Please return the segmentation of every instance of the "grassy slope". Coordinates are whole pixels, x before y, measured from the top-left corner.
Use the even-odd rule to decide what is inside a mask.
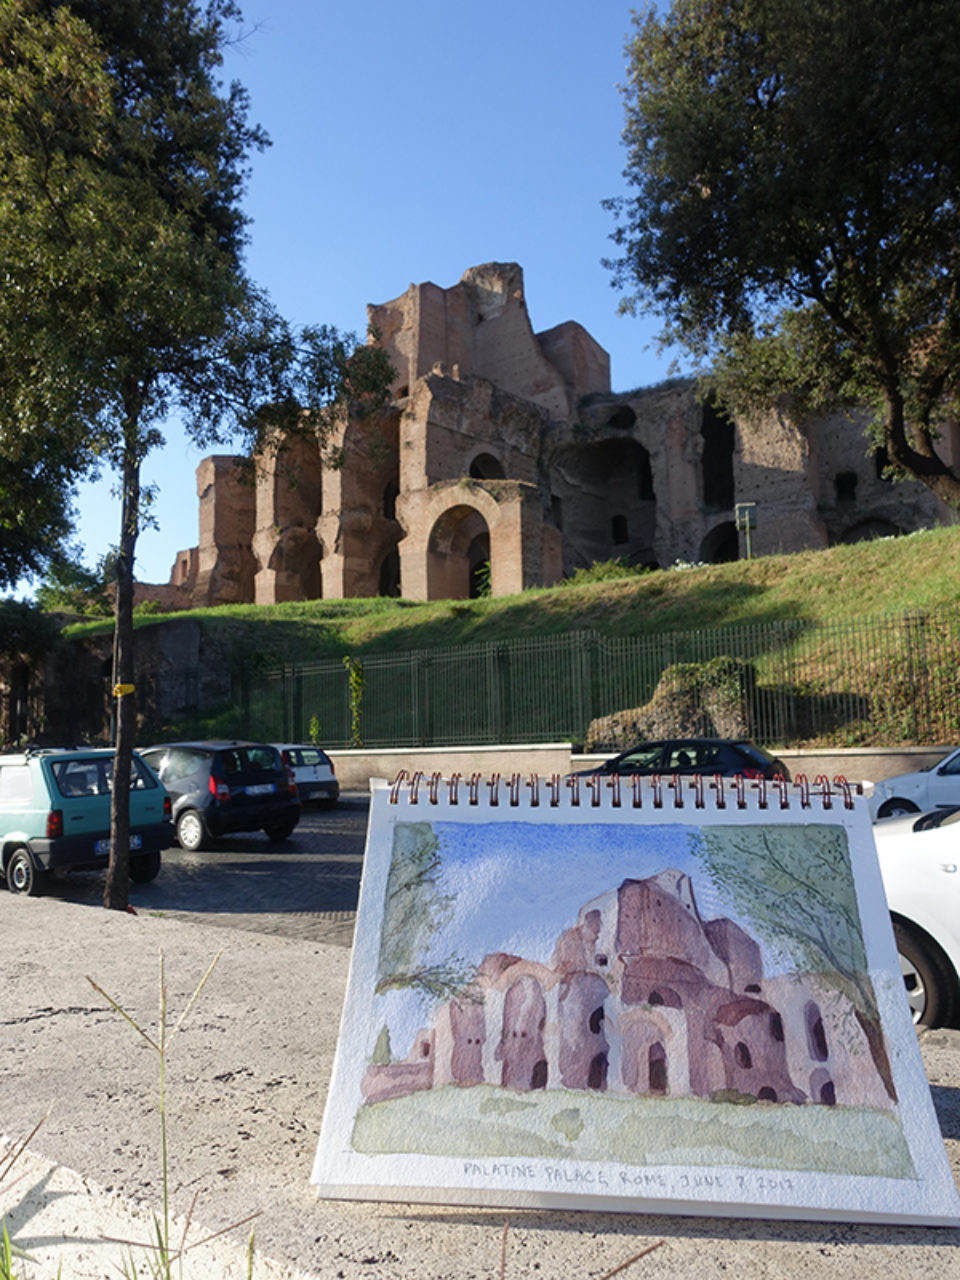
[[[393,651],[593,629],[622,636],[669,631],[764,623],[787,618],[828,621],[932,609],[960,602],[960,528],[952,527],[850,546],[692,569],[673,570],[554,589],[539,589],[495,600],[441,601],[421,605],[386,599],[305,602],[270,606],[225,606],[166,616],[200,618],[205,626],[228,629],[233,642],[265,659],[299,660],[376,651]],[[70,635],[111,627],[102,623],[73,626]],[[140,619],[140,626],[159,620],[160,614]]]

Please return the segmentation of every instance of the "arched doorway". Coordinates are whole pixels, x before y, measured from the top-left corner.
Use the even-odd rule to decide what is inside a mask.
[[[443,513],[434,524],[429,537],[427,555],[427,599],[471,599],[484,593],[484,584],[489,582],[489,568],[491,557],[489,528],[482,514],[474,508],[466,505],[458,505]]]
[[[736,561],[739,557],[739,539],[736,525],[732,522],[725,522],[712,528],[701,542],[699,559],[704,563],[714,564]]]

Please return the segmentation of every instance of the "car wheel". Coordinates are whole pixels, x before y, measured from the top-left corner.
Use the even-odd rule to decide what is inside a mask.
[[[900,798],[893,798],[884,802],[878,810],[878,818],[885,818],[906,815],[919,812],[918,806],[911,801]]]
[[[208,839],[207,832],[200,814],[196,810],[188,809],[179,815],[176,822],[176,834],[178,842],[182,848],[188,851],[196,851],[201,849]]]
[[[8,861],[5,874],[8,888],[13,893],[36,896],[41,892],[42,887],[43,873],[36,869],[26,849],[21,846],[13,851]]]
[[[149,882],[155,879],[161,868],[161,855],[159,851],[156,851],[130,858],[130,877],[133,882],[140,884]]]
[[[928,944],[910,929],[894,921],[894,933],[904,985],[914,1024],[930,1027],[936,1027],[950,1021],[954,1002],[954,985],[944,963]]]
[[[273,842],[279,842],[287,839],[292,833],[296,826],[296,822],[285,822],[285,823],[268,826],[264,828],[266,834],[268,839]]]

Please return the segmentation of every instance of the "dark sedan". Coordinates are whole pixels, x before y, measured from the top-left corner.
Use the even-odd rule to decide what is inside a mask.
[[[588,774],[653,775],[690,775],[694,774],[732,776],[740,774],[748,778],[763,777],[770,780],[778,774],[789,781],[790,773],[783,762],[750,742],[739,740],[693,738],[685,739],[678,738],[641,743],[608,760],[598,767],[583,772]]]

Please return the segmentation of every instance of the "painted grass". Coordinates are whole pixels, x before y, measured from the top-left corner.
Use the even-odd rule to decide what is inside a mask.
[[[548,1090],[520,1095],[485,1085],[462,1089],[449,1086],[359,1108],[352,1141],[356,1151],[371,1154],[407,1153],[489,1159],[515,1157],[599,1161],[635,1167],[666,1166],[720,1167],[725,1166],[909,1179],[917,1176],[896,1114],[879,1109],[759,1104],[742,1106],[687,1098],[623,1098],[569,1090]]]

